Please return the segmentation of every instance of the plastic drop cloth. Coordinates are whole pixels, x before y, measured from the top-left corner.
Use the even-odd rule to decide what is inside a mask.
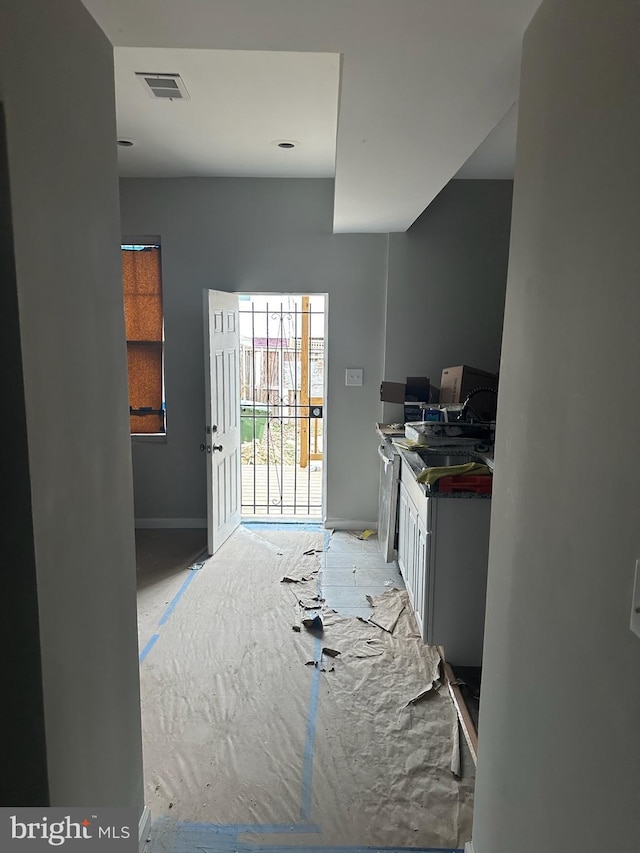
[[[421,644],[405,593],[393,590],[374,600],[377,625],[323,610],[323,634],[291,630],[308,614],[299,603],[317,595],[317,556],[303,553],[322,548],[323,533],[275,531],[254,533],[241,527],[191,582],[141,667],[146,799],[154,818],[162,818],[164,830],[203,832],[202,825],[215,826],[215,839],[240,838],[248,848],[282,844],[293,850],[332,845],[370,845],[408,847],[461,847],[471,834],[473,779],[457,779],[451,769],[457,744],[457,715],[446,689],[437,689],[439,657],[436,650]],[[322,653],[323,647],[341,653],[336,656]],[[226,849],[211,842],[206,849]]]

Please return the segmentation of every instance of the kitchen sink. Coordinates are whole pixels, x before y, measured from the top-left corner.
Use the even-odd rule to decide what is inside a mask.
[[[477,457],[466,454],[445,454],[423,450],[418,452],[425,466],[430,467],[444,467],[460,465],[480,461]]]

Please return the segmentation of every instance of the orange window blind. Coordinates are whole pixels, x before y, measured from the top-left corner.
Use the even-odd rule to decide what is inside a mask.
[[[160,249],[156,247],[146,247],[142,249],[122,249],[124,303],[128,361],[130,420],[131,433],[165,433],[163,397],[163,318]]]

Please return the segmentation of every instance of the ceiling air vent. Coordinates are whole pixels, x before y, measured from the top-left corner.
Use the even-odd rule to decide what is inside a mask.
[[[182,79],[179,74],[171,73],[158,73],[136,72],[136,75],[149,95],[154,98],[176,100],[180,99],[184,100],[191,99]]]

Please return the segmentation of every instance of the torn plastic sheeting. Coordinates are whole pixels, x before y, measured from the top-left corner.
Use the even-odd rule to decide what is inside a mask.
[[[281,583],[287,583],[294,584],[306,582],[312,579],[313,575],[312,573],[308,573],[298,577],[294,577],[286,575],[281,579]]]
[[[301,552],[322,542],[322,533],[284,533],[279,536],[281,555],[261,538],[239,529],[211,561],[211,571],[198,573],[199,595],[183,600],[165,627],[162,640],[141,672],[146,799],[156,815],[170,814],[177,820],[208,823],[294,823],[299,819],[302,763],[309,705],[308,670],[285,665],[289,656],[308,657],[303,634],[291,633],[291,599],[278,582],[284,571],[288,574],[299,564]],[[175,804],[169,813],[168,802]]]
[[[263,547],[267,548],[279,556],[283,556],[283,551],[276,545],[270,542],[268,538],[257,533],[245,527],[240,528],[242,534],[260,543]]]
[[[378,626],[389,633],[393,633],[395,629],[401,614],[405,608],[406,603],[403,598],[393,594],[394,590],[390,590],[380,596],[374,597],[367,595],[367,600],[374,609],[373,614],[369,617],[369,621]]]
[[[296,595],[296,599],[299,606],[304,610],[317,610],[321,608],[324,600],[321,596],[317,595],[300,596]]]
[[[425,689],[408,701],[405,707],[408,707],[429,698],[432,698],[440,688],[441,684],[438,680],[431,685]]]
[[[404,605],[392,634],[373,624],[322,610],[324,647],[342,651],[333,673],[318,672],[332,664],[298,665],[318,656],[318,640],[311,632],[291,632],[292,598],[278,580],[297,566],[301,553],[319,540],[285,533],[280,556],[253,537],[241,536],[212,561],[213,571],[200,573],[199,594],[175,612],[156,651],[142,672],[143,715],[146,797],[153,812],[179,820],[210,824],[279,825],[300,821],[306,735],[310,727],[320,735],[313,740],[309,819],[318,825],[317,846],[457,847],[470,836],[472,784],[469,780],[456,781],[451,772],[452,718],[456,714],[448,695],[403,708],[437,673],[439,656],[420,642],[411,612]],[[310,716],[310,686],[319,678],[319,699],[315,716]]]
[[[344,650],[340,660],[352,660],[360,664],[354,667],[354,673],[358,679],[358,689],[361,689],[360,674],[365,674],[375,683],[385,686],[388,681],[394,680],[395,691],[391,699],[393,707],[400,708],[408,706],[417,695],[439,683],[440,677],[440,654],[435,647],[424,645],[416,631],[413,617],[403,606],[396,622],[396,632],[392,634],[371,621],[365,622],[341,616],[334,611],[324,611],[324,643]],[[395,595],[406,605],[405,592],[396,591]],[[374,660],[370,666],[367,661],[384,656],[384,667]],[[366,650],[372,650],[376,654],[369,654]],[[403,671],[407,677],[402,678]]]
[[[297,559],[295,567],[290,567],[286,574],[282,577],[281,582],[294,584],[305,583],[309,581],[314,581],[318,574],[319,568],[317,558],[302,555]]]
[[[396,637],[415,638],[421,638],[417,627],[406,590],[394,589],[386,591],[379,596],[366,596],[372,608],[372,614],[368,618],[358,617],[364,624],[373,624]],[[382,624],[393,624],[392,630],[388,631],[386,627],[373,621],[372,617]],[[431,648],[424,645],[425,649]]]
[[[352,657],[359,658],[377,657],[384,653],[385,647],[383,643],[375,640],[377,639],[368,639],[357,642],[350,650],[348,654]]]
[[[309,630],[309,631],[321,633],[323,630],[323,621],[320,615],[316,614],[315,616],[303,619],[302,622],[303,626]]]
[[[386,822],[399,833],[381,830],[376,836],[375,844],[396,844],[404,826],[411,846],[455,846],[467,839],[470,832],[472,785],[468,780],[457,781],[452,774],[451,767],[459,750],[453,740],[453,727],[458,718],[446,691],[435,692],[429,701],[411,705],[408,701],[438,680],[440,659],[437,649],[421,644],[412,614],[402,611],[394,636],[373,624],[325,612],[325,641],[344,649],[340,666],[330,680],[323,682],[333,701],[332,720],[354,759],[344,773],[355,774],[355,789],[367,785],[367,773],[373,773],[372,789],[378,793],[377,806],[362,804],[362,817],[380,827]],[[375,639],[385,648],[381,656],[357,659],[350,652],[354,641],[362,644]],[[384,767],[387,775],[384,781],[375,774],[378,767]],[[429,812],[430,831],[425,834],[424,813]],[[403,598],[407,593],[396,592]]]
[[[333,658],[338,657],[341,653],[340,651],[327,647],[323,647],[322,650],[322,654],[326,655]]]

